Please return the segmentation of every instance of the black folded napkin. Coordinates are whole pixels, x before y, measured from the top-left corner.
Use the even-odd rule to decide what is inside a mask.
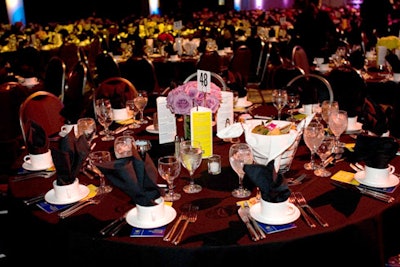
[[[361,112],[357,120],[363,124],[362,129],[373,133],[379,136],[388,131],[389,127],[389,120],[392,111],[391,108],[384,109],[383,107],[378,104],[371,98],[367,96],[365,97]]]
[[[288,186],[285,182],[283,176],[275,171],[274,160],[271,160],[267,165],[253,164],[244,164],[244,170],[246,174],[250,179],[260,190],[262,199],[269,202],[276,203],[285,201],[290,197],[291,192]]]
[[[65,185],[72,184],[75,180],[82,166],[90,151],[89,145],[84,135],[82,135],[77,139],[75,136],[74,131],[70,131],[67,135],[59,140],[59,146],[57,149],[56,147],[52,148],[52,156],[54,165],[56,169],[57,175],[57,185]]]
[[[390,65],[392,69],[393,73],[400,73],[400,60],[396,54],[392,52],[389,52],[386,56],[385,58],[386,60]]]
[[[27,149],[30,155],[31,154],[43,154],[48,152],[49,146],[49,141],[47,135],[45,131],[40,125],[35,122],[31,120],[27,122],[27,128],[28,130],[26,139],[27,141]]]
[[[359,161],[363,161],[366,166],[380,169],[387,168],[390,161],[396,157],[396,154],[399,148],[399,145],[394,138],[390,137],[383,137],[366,135],[362,134],[363,135],[358,135],[354,149],[353,160],[355,162]]]
[[[129,195],[133,203],[143,206],[152,206],[157,204],[153,201],[163,195],[163,191],[158,186],[156,182],[158,175],[157,169],[154,163],[147,153],[144,162],[135,149],[132,157],[122,158],[112,161],[95,165],[102,171],[106,178],[110,180],[112,184],[120,189],[128,195]]]

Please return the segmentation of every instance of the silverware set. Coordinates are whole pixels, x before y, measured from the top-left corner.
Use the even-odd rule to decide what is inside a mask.
[[[103,228],[101,229],[99,233],[103,236],[110,235],[110,236],[114,236],[127,224],[126,219],[127,212],[121,216],[113,221],[109,224]]]
[[[298,207],[303,217],[306,222],[311,228],[315,228],[316,224],[312,221],[310,215],[323,227],[329,227],[328,221],[327,223],[325,219],[324,219],[310,206],[308,204],[306,200],[301,192],[292,192],[290,197],[289,198],[289,202],[290,202]]]
[[[250,215],[250,208],[247,201],[244,201],[243,206],[239,207],[238,213],[240,217],[245,224],[253,241],[257,241],[266,238],[266,234],[265,233],[259,225],[257,221]]]
[[[29,179],[41,177],[42,178],[49,178],[53,176],[56,172],[57,171],[36,171],[38,172],[33,172],[31,173],[18,175],[12,178],[11,181],[14,182],[24,181]]]
[[[171,241],[174,245],[178,245],[181,241],[185,231],[188,226],[189,223],[195,223],[197,219],[197,215],[199,207],[197,206],[191,205],[188,210],[189,211],[183,211],[167,234],[164,236],[163,240],[166,241]],[[184,221],[183,227],[182,225],[180,229],[174,237],[174,235],[178,228],[182,221],[183,223]]]

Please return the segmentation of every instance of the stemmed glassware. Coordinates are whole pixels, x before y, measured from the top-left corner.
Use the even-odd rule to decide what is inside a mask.
[[[254,162],[252,148],[248,144],[244,143],[238,143],[231,145],[229,152],[229,158],[230,164],[234,171],[238,174],[239,178],[239,187],[233,190],[232,193],[233,196],[239,198],[245,198],[250,196],[251,192],[243,186],[243,180],[245,173],[243,169],[245,164],[252,164]]]
[[[278,120],[282,119],[281,118],[281,112],[284,107],[287,103],[288,99],[287,91],[284,89],[274,89],[272,92],[272,100],[273,104],[277,110],[278,112]]]
[[[324,100],[321,105],[321,114],[322,118],[328,126],[329,122],[329,116],[330,112],[335,110],[339,110],[339,108],[338,101],[333,101],[331,104],[329,100]]]
[[[144,110],[147,105],[148,101],[148,97],[147,92],[143,91],[138,91],[138,95],[134,98],[134,103],[135,105],[138,109],[140,113],[140,119],[139,123],[141,124],[145,124],[149,122],[148,121],[144,119]]]
[[[190,180],[189,184],[183,187],[184,192],[189,193],[197,193],[201,191],[202,187],[194,182],[194,178],[193,175],[196,170],[200,165],[202,161],[202,150],[200,142],[191,140],[187,140],[180,143],[180,159],[182,164],[188,171],[190,175]]]
[[[179,160],[180,159],[173,156],[163,156],[165,157],[160,157],[158,160],[158,171],[160,175],[168,184],[168,193],[164,196],[164,200],[167,201],[175,201],[180,199],[181,195],[178,193],[174,192],[174,179],[178,177],[180,173],[181,169],[181,164]]]
[[[330,114],[329,115],[329,127],[332,132],[335,136],[336,142],[335,140],[335,144],[334,153],[339,154],[343,153],[343,146],[344,146],[339,140],[340,137],[342,133],[346,130],[348,121],[348,116],[346,111],[342,110],[331,110]]]
[[[317,176],[322,177],[327,177],[331,175],[331,172],[326,169],[325,166],[325,162],[326,160],[333,152],[335,141],[335,137],[330,135],[326,135],[321,143],[321,145],[317,148],[316,152],[319,157],[320,157],[321,161],[320,165],[314,170],[314,174]]]
[[[113,120],[113,114],[110,101],[109,99],[97,99],[95,102],[95,110],[98,122],[104,127],[104,130],[99,134],[104,134],[104,136],[100,139],[103,141],[110,141],[116,139],[111,135],[111,131],[109,130],[109,126],[112,124]]]
[[[140,126],[137,122],[136,124],[136,116],[138,112],[139,114],[139,110],[136,106],[133,99],[126,101],[126,107],[128,114],[128,116],[132,118],[133,119],[133,123],[128,126],[128,127],[132,129],[133,128],[140,128]]]
[[[310,150],[311,151],[311,155],[310,162],[304,164],[304,168],[307,170],[314,170],[318,167],[315,163],[314,157],[318,147],[321,145],[322,141],[324,138],[325,132],[324,127],[322,124],[315,121],[311,121],[305,128],[303,134],[303,138],[305,143]]]
[[[104,174],[102,173],[96,165],[102,163],[111,161],[111,155],[109,151],[94,151],[96,152],[91,152],[88,157],[89,159],[89,163],[88,167],[99,176],[100,181],[100,185],[98,189],[98,193],[103,194],[101,193],[106,193],[111,192],[113,188],[109,185],[106,185]]]
[[[287,96],[287,103],[290,109],[290,118],[287,119],[287,120],[292,122],[296,121],[296,120],[293,115],[294,114],[294,110],[300,103],[300,98],[299,94],[295,93],[288,93]]]

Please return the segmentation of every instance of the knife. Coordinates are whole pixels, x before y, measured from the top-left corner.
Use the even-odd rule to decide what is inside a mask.
[[[389,203],[393,202],[395,199],[392,197],[386,194],[378,192],[372,190],[357,186],[346,183],[335,181],[333,181],[332,184],[338,187],[339,187],[360,193],[365,195],[376,199],[384,202]]]
[[[262,239],[266,238],[266,236],[264,232],[261,228],[258,223],[250,214],[250,209],[249,205],[247,201],[244,201],[244,209],[246,213],[248,218],[249,218],[253,225],[255,230],[259,233],[260,237],[260,239]]]
[[[253,227],[250,223],[249,219],[245,211],[241,206],[238,210],[238,213],[241,219],[245,224],[250,234],[253,241],[258,241],[260,239],[259,235],[258,235]]]

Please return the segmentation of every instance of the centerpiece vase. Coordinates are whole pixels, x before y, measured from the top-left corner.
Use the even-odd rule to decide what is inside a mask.
[[[183,121],[184,139],[186,140],[190,140],[191,138],[191,125],[190,127],[191,116],[189,115],[183,115]]]

